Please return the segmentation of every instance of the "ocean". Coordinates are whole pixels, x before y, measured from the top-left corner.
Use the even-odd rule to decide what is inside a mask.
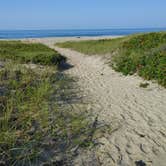
[[[89,37],[94,36],[116,36],[128,35],[137,33],[156,32],[162,31],[166,31],[166,28],[143,28],[139,29],[88,29],[70,30],[0,30],[0,39],[13,39],[32,38],[36,38],[55,37],[81,37],[85,36]]]

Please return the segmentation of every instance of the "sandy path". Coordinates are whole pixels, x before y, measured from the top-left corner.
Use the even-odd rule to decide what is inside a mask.
[[[118,129],[110,135],[106,135],[100,139],[101,145],[97,148],[96,153],[100,161],[100,165],[109,166],[129,166],[136,165],[135,162],[142,160],[146,165],[161,166],[166,166],[166,94],[166,90],[151,82],[149,87],[145,89],[140,88],[139,85],[143,80],[136,76],[129,76],[125,77],[111,69],[108,65],[104,63],[104,60],[97,56],[86,56],[80,53],[66,49],[55,47],[55,49],[68,58],[68,62],[75,67],[65,71],[66,73],[79,78],[78,83],[80,87],[90,104],[89,104],[88,108],[93,111],[94,115],[98,114],[100,119],[106,122],[112,122],[113,127]],[[47,41],[45,44],[48,44],[51,48],[53,45]]]

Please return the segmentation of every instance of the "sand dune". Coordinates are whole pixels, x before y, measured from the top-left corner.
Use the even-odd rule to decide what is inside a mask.
[[[88,102],[88,110],[93,112],[94,116],[98,114],[100,121],[104,121],[111,124],[114,131],[112,134],[105,134],[104,137],[99,138],[99,140],[102,144],[96,147],[94,154],[97,156],[99,162],[98,165],[113,166],[121,165],[128,166],[143,164],[157,166],[164,166],[166,162],[166,139],[166,89],[165,89],[154,83],[150,82],[150,86],[145,89],[139,87],[139,84],[145,80],[137,76],[125,76],[112,70],[105,62],[105,61],[98,56],[89,56],[67,49],[59,48],[53,46],[53,43],[71,40],[71,38],[59,39],[51,38],[53,39],[35,39],[31,41],[44,43],[55,49],[68,58],[68,62],[75,67],[65,71],[68,74],[78,78],[78,84],[82,93],[81,95],[85,97]],[[75,162],[75,165],[80,165],[81,160],[82,165],[97,165],[91,161],[87,160],[85,156],[81,155]],[[91,38],[72,38],[72,40],[82,40],[89,39]],[[92,39],[98,39],[97,37]]]

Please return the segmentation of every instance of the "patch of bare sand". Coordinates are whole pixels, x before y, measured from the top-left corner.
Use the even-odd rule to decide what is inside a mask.
[[[125,76],[112,70],[99,56],[86,56],[80,53],[66,49],[55,47],[52,45],[57,41],[48,39],[46,40],[36,40],[46,44],[55,49],[63,55],[64,55],[68,58],[68,62],[75,67],[65,71],[66,73],[79,78],[78,83],[83,94],[89,102],[88,107],[89,111],[92,111],[95,117],[98,113],[100,121],[111,123],[114,132],[110,134],[106,134],[99,139],[100,145],[99,144],[93,152],[80,155],[75,162],[75,165],[84,165],[123,166],[130,166],[135,165],[142,166],[146,165],[151,166],[165,166],[166,164],[166,139],[166,89],[165,89],[154,83],[150,82],[150,86],[145,89],[139,87],[139,84],[144,81],[138,76]]]

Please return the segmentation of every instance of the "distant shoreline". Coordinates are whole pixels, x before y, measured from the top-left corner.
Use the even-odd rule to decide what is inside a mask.
[[[166,28],[152,28],[154,29],[149,28],[148,30],[148,28],[142,29],[144,28],[138,29],[133,29],[129,28],[131,29],[91,29],[87,30],[89,29],[65,30],[0,30],[0,39],[22,39],[45,38],[63,38],[70,37],[78,38],[87,37],[96,37],[115,36],[123,36],[135,34],[140,33],[159,32],[166,31]]]
[[[45,43],[47,45],[52,45],[57,43],[61,43],[69,41],[69,42],[72,41],[70,42],[75,41],[81,41],[92,40],[113,39],[121,37],[124,37],[122,36],[98,36],[96,37],[78,37],[80,38],[76,37],[57,37],[41,38],[35,38],[23,39],[20,41],[25,41],[31,43]]]
[[[106,36],[95,36],[91,37],[87,36],[81,37],[45,37],[39,38],[41,37],[37,38],[30,38],[16,39],[18,38],[14,39],[0,39],[1,40],[17,40],[24,41],[35,42],[46,41],[50,41],[50,42],[52,41],[56,43],[57,42],[73,41],[89,40],[96,40],[107,39],[111,39],[121,37],[125,37],[123,36],[114,36],[108,35]]]

